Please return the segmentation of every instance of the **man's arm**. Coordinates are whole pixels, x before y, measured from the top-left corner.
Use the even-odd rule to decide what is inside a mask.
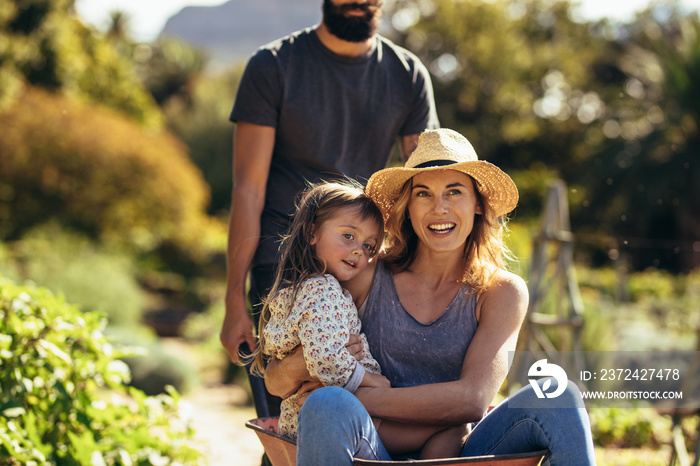
[[[400,148],[400,152],[402,160],[405,164],[411,154],[417,146],[420,134],[412,134],[408,135],[401,136],[399,140]]]
[[[260,237],[260,221],[265,200],[265,195],[275,138],[275,128],[242,122],[238,122],[235,129],[233,147],[233,185],[229,226],[227,257],[227,286],[225,302],[226,312],[219,339],[233,362],[240,362],[238,354],[239,347],[245,341],[252,350],[257,346],[252,333],[253,325],[246,304],[245,287],[248,271]]]

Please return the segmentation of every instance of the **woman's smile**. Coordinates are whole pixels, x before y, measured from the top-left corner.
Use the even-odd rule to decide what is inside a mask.
[[[437,234],[444,235],[449,233],[455,229],[456,225],[457,224],[450,222],[446,223],[440,223],[428,225],[428,228],[432,231]]]
[[[473,228],[475,215],[481,213],[481,208],[477,200],[472,178],[461,172],[447,169],[420,173],[413,177],[411,195],[408,206],[409,215],[415,231],[422,243],[430,249],[445,251],[456,251],[463,248]]]

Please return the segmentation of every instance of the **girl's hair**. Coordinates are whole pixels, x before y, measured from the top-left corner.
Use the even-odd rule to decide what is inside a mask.
[[[507,220],[506,215],[497,217],[478,189],[478,183],[472,179],[478,204],[482,209],[483,214],[475,215],[474,224],[471,233],[467,239],[464,252],[464,262],[465,266],[462,280],[470,285],[474,293],[481,293],[487,289],[497,270],[503,266],[503,259],[511,256],[503,241],[503,236]],[[412,264],[416,257],[418,245],[418,237],[413,228],[408,213],[408,209],[413,183],[411,178],[404,185],[398,198],[389,214],[386,225],[387,234],[383,261],[396,271],[404,271]]]
[[[283,239],[280,247],[281,257],[277,269],[273,285],[268,295],[264,300],[258,326],[258,345],[256,351],[246,359],[253,360],[251,371],[262,377],[267,360],[261,349],[265,346],[264,329],[271,316],[270,303],[281,290],[291,287],[292,291],[287,311],[287,316],[302,285],[307,279],[324,274],[326,267],[324,261],[318,257],[311,243],[314,233],[328,220],[335,217],[343,209],[351,208],[356,210],[362,220],[369,219],[375,220],[379,228],[379,238],[370,257],[376,257],[383,243],[384,233],[383,217],[380,210],[365,194],[361,185],[351,180],[340,182],[324,182],[311,186],[302,193],[297,203],[297,207],[287,234]]]

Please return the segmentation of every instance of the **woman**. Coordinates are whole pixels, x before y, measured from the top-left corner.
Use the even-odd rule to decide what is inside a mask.
[[[512,179],[492,164],[479,160],[468,140],[448,128],[423,132],[416,149],[403,168],[382,169],[370,178],[366,192],[379,206],[386,220],[387,248],[381,260],[351,281],[343,284],[354,296],[372,353],[391,382],[392,388],[362,388],[353,395],[335,386],[313,391],[299,413],[298,466],[319,464],[352,465],[352,457],[388,460],[389,456],[371,421],[370,415],[384,423],[402,423],[444,426],[477,423],[462,449],[462,456],[514,453],[550,449],[550,465],[595,465],[588,415],[572,382],[557,400],[555,409],[551,399],[539,400],[529,386],[512,396],[521,408],[511,408],[506,401],[484,416],[508,373],[508,351],[515,351],[517,336],[527,309],[527,287],[521,278],[502,269],[503,217],[517,205],[518,193]],[[291,358],[268,371],[270,391],[283,393],[307,378],[298,360]]]

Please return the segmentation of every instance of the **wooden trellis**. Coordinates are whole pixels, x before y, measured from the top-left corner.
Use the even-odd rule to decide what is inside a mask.
[[[549,186],[538,232],[533,239],[532,259],[528,284],[529,292],[529,310],[519,339],[518,351],[527,351],[529,355],[542,354],[550,361],[563,367],[572,375],[583,367],[580,339],[583,321],[583,306],[576,279],[573,258],[573,236],[570,225],[566,186],[563,181],[556,181]],[[523,380],[534,357],[521,358],[517,368],[513,368],[518,380]],[[557,345],[552,341],[555,334]],[[562,357],[562,352],[568,356],[567,358]],[[548,328],[554,331],[544,331]]]

